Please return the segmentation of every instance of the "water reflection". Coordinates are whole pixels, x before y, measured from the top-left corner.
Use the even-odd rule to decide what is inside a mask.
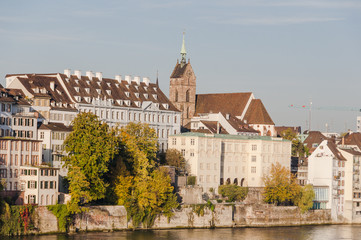
[[[240,240],[281,240],[285,239],[300,240],[323,239],[327,240],[350,239],[361,239],[361,227],[356,225],[329,225],[325,226],[314,226],[292,227],[255,228],[236,228],[232,229],[228,228],[220,229],[183,229],[165,230],[143,231],[125,231],[109,233],[83,233],[71,235],[52,235],[34,236],[14,238],[6,238],[6,240],[10,239],[33,240],[102,240],[163,240],[167,239],[178,240],[207,240],[214,239],[231,240],[235,239]]]

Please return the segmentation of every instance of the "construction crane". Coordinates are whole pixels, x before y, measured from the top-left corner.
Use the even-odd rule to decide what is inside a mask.
[[[317,110],[336,111],[348,111],[361,112],[361,108],[353,107],[335,106],[330,106],[314,107],[312,106],[312,102],[310,99],[309,105],[294,105],[292,104],[287,107],[291,108],[296,109],[301,109],[308,110],[309,112],[308,129],[310,132],[311,128],[311,120],[312,110]]]

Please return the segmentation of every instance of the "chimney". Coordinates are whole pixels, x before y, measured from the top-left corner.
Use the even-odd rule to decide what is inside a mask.
[[[148,77],[143,77],[143,82],[148,86],[149,86],[150,80]]]
[[[81,71],[79,70],[75,70],[74,73],[74,75],[76,75],[78,79],[81,79]]]
[[[122,77],[121,75],[116,75],[115,78],[119,83],[121,83]]]
[[[128,83],[129,85],[131,82],[131,76],[129,75],[125,75],[125,79]]]
[[[66,69],[65,68],[64,73],[68,78],[70,78],[71,73],[71,69]]]
[[[342,146],[344,146],[345,142],[344,141],[344,137],[342,137]]]
[[[92,71],[88,71],[87,70],[86,75],[91,81],[92,79],[94,76],[94,75]]]
[[[217,128],[216,133],[219,134],[220,132],[220,125],[218,121],[217,122]]]
[[[96,76],[101,82],[102,80],[102,72],[96,72]]]
[[[226,114],[226,120],[229,120],[230,116],[230,114]]]
[[[132,81],[136,82],[138,86],[140,83],[140,77],[139,76],[135,76]]]
[[[50,87],[53,92],[55,89],[55,82],[54,81],[50,81]]]

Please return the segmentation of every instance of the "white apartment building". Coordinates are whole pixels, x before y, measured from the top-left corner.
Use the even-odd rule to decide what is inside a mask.
[[[86,72],[86,76],[82,76],[80,71],[75,71],[73,75],[69,70],[65,70],[63,74],[59,73],[53,74],[15,74],[6,76],[6,87],[12,89],[21,89],[30,101],[32,101],[32,108],[39,112],[40,116],[45,120],[54,123],[62,123],[68,126],[75,117],[78,112],[91,112],[97,115],[101,120],[106,122],[111,126],[119,125],[124,126],[130,122],[140,122],[149,124],[158,134],[160,150],[166,150],[167,146],[167,139],[169,134],[176,134],[180,132],[181,114],[173,105],[160,89],[157,84],[151,83],[148,78],[143,78],[142,82],[139,77],[125,76],[124,80],[120,75],[116,75],[115,79],[103,78],[102,73],[98,72],[94,74],[91,72]]]
[[[41,164],[42,152],[41,145],[41,141],[35,140],[20,139],[10,138],[0,138],[0,178],[5,179],[6,183],[5,190],[10,191],[17,191],[20,189],[19,180],[20,168],[23,166],[37,166]]]
[[[344,218],[349,222],[357,223],[361,223],[361,190],[360,179],[361,177],[360,172],[361,152],[348,148],[344,148],[340,147],[338,148],[342,155],[346,158],[345,169],[345,193],[344,197],[345,199],[345,203]]]
[[[21,189],[24,193],[24,204],[37,204],[42,206],[45,205],[53,205],[57,203],[58,199],[58,169],[45,166],[22,166],[21,169],[20,178],[19,182],[20,182]]]
[[[334,220],[338,220],[343,217],[345,210],[345,181],[346,159],[340,152],[335,144],[328,140],[323,140],[308,158],[308,183],[312,185],[316,195],[314,201],[314,208],[319,209],[331,209],[331,215]]]
[[[291,151],[291,142],[280,138],[265,136],[246,136],[223,134],[210,134],[191,132],[169,136],[169,148],[173,148],[179,150],[185,158],[189,166],[189,174],[197,177],[197,184],[203,187],[203,191],[208,191],[212,188],[217,191],[219,185],[229,183],[236,184],[240,186],[259,187],[264,186],[262,178],[269,173],[272,163],[278,162],[283,166],[290,169]]]

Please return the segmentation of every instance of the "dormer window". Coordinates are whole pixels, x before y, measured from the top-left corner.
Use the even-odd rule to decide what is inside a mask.
[[[62,94],[58,89],[56,90],[59,95],[63,95]]]
[[[155,108],[159,108],[159,103],[154,103]]]
[[[66,103],[64,103],[63,106],[66,107],[69,105]]]
[[[135,101],[136,106],[140,107],[141,103],[140,105],[140,101]]]
[[[126,84],[126,86],[125,84],[126,88],[130,89],[129,88],[129,85]]]
[[[157,92],[157,88],[155,87],[152,89],[156,92]]]
[[[96,89],[97,93],[100,94],[101,94],[101,89]]]
[[[90,94],[88,93],[90,93],[90,88],[85,88],[86,93]]]
[[[137,86],[133,86],[137,89],[135,90],[139,90],[139,87]]]
[[[107,82],[108,87],[110,88],[111,87],[111,83]]]
[[[135,95],[138,99],[139,97],[139,93],[135,93]]]
[[[102,83],[98,81],[97,83],[100,87],[101,84]]]
[[[121,100],[116,100],[119,105],[123,105],[123,101]]]
[[[84,98],[86,102],[90,103],[91,102],[91,98],[90,97],[86,97]]]
[[[69,82],[69,78],[65,78],[66,82],[70,83]]]
[[[146,91],[149,89],[145,86],[144,89]]]
[[[146,93],[144,94],[143,94],[146,99],[148,99],[148,94]]]
[[[168,109],[169,108],[169,104],[165,103],[167,104],[162,104],[165,109]]]
[[[75,83],[78,84],[79,84],[79,80],[75,80]]]
[[[126,100],[124,101],[125,105],[130,106],[130,100]]]
[[[81,97],[79,96],[75,96],[75,100],[78,102],[82,101],[81,100]]]
[[[75,91],[78,92],[79,92],[79,87],[74,87]]]
[[[54,107],[55,105],[55,101],[51,101],[51,106]]]
[[[152,95],[154,99],[157,99],[157,94],[154,94]]]
[[[119,88],[119,84],[115,84],[117,88]]]
[[[87,84],[90,85],[90,81],[86,81]]]
[[[106,90],[107,94],[110,95],[111,95],[111,90]]]
[[[130,95],[130,93],[129,92],[125,92],[125,94],[128,98]]]
[[[45,88],[43,88],[40,90],[42,91],[40,92],[45,94],[47,92]]]

